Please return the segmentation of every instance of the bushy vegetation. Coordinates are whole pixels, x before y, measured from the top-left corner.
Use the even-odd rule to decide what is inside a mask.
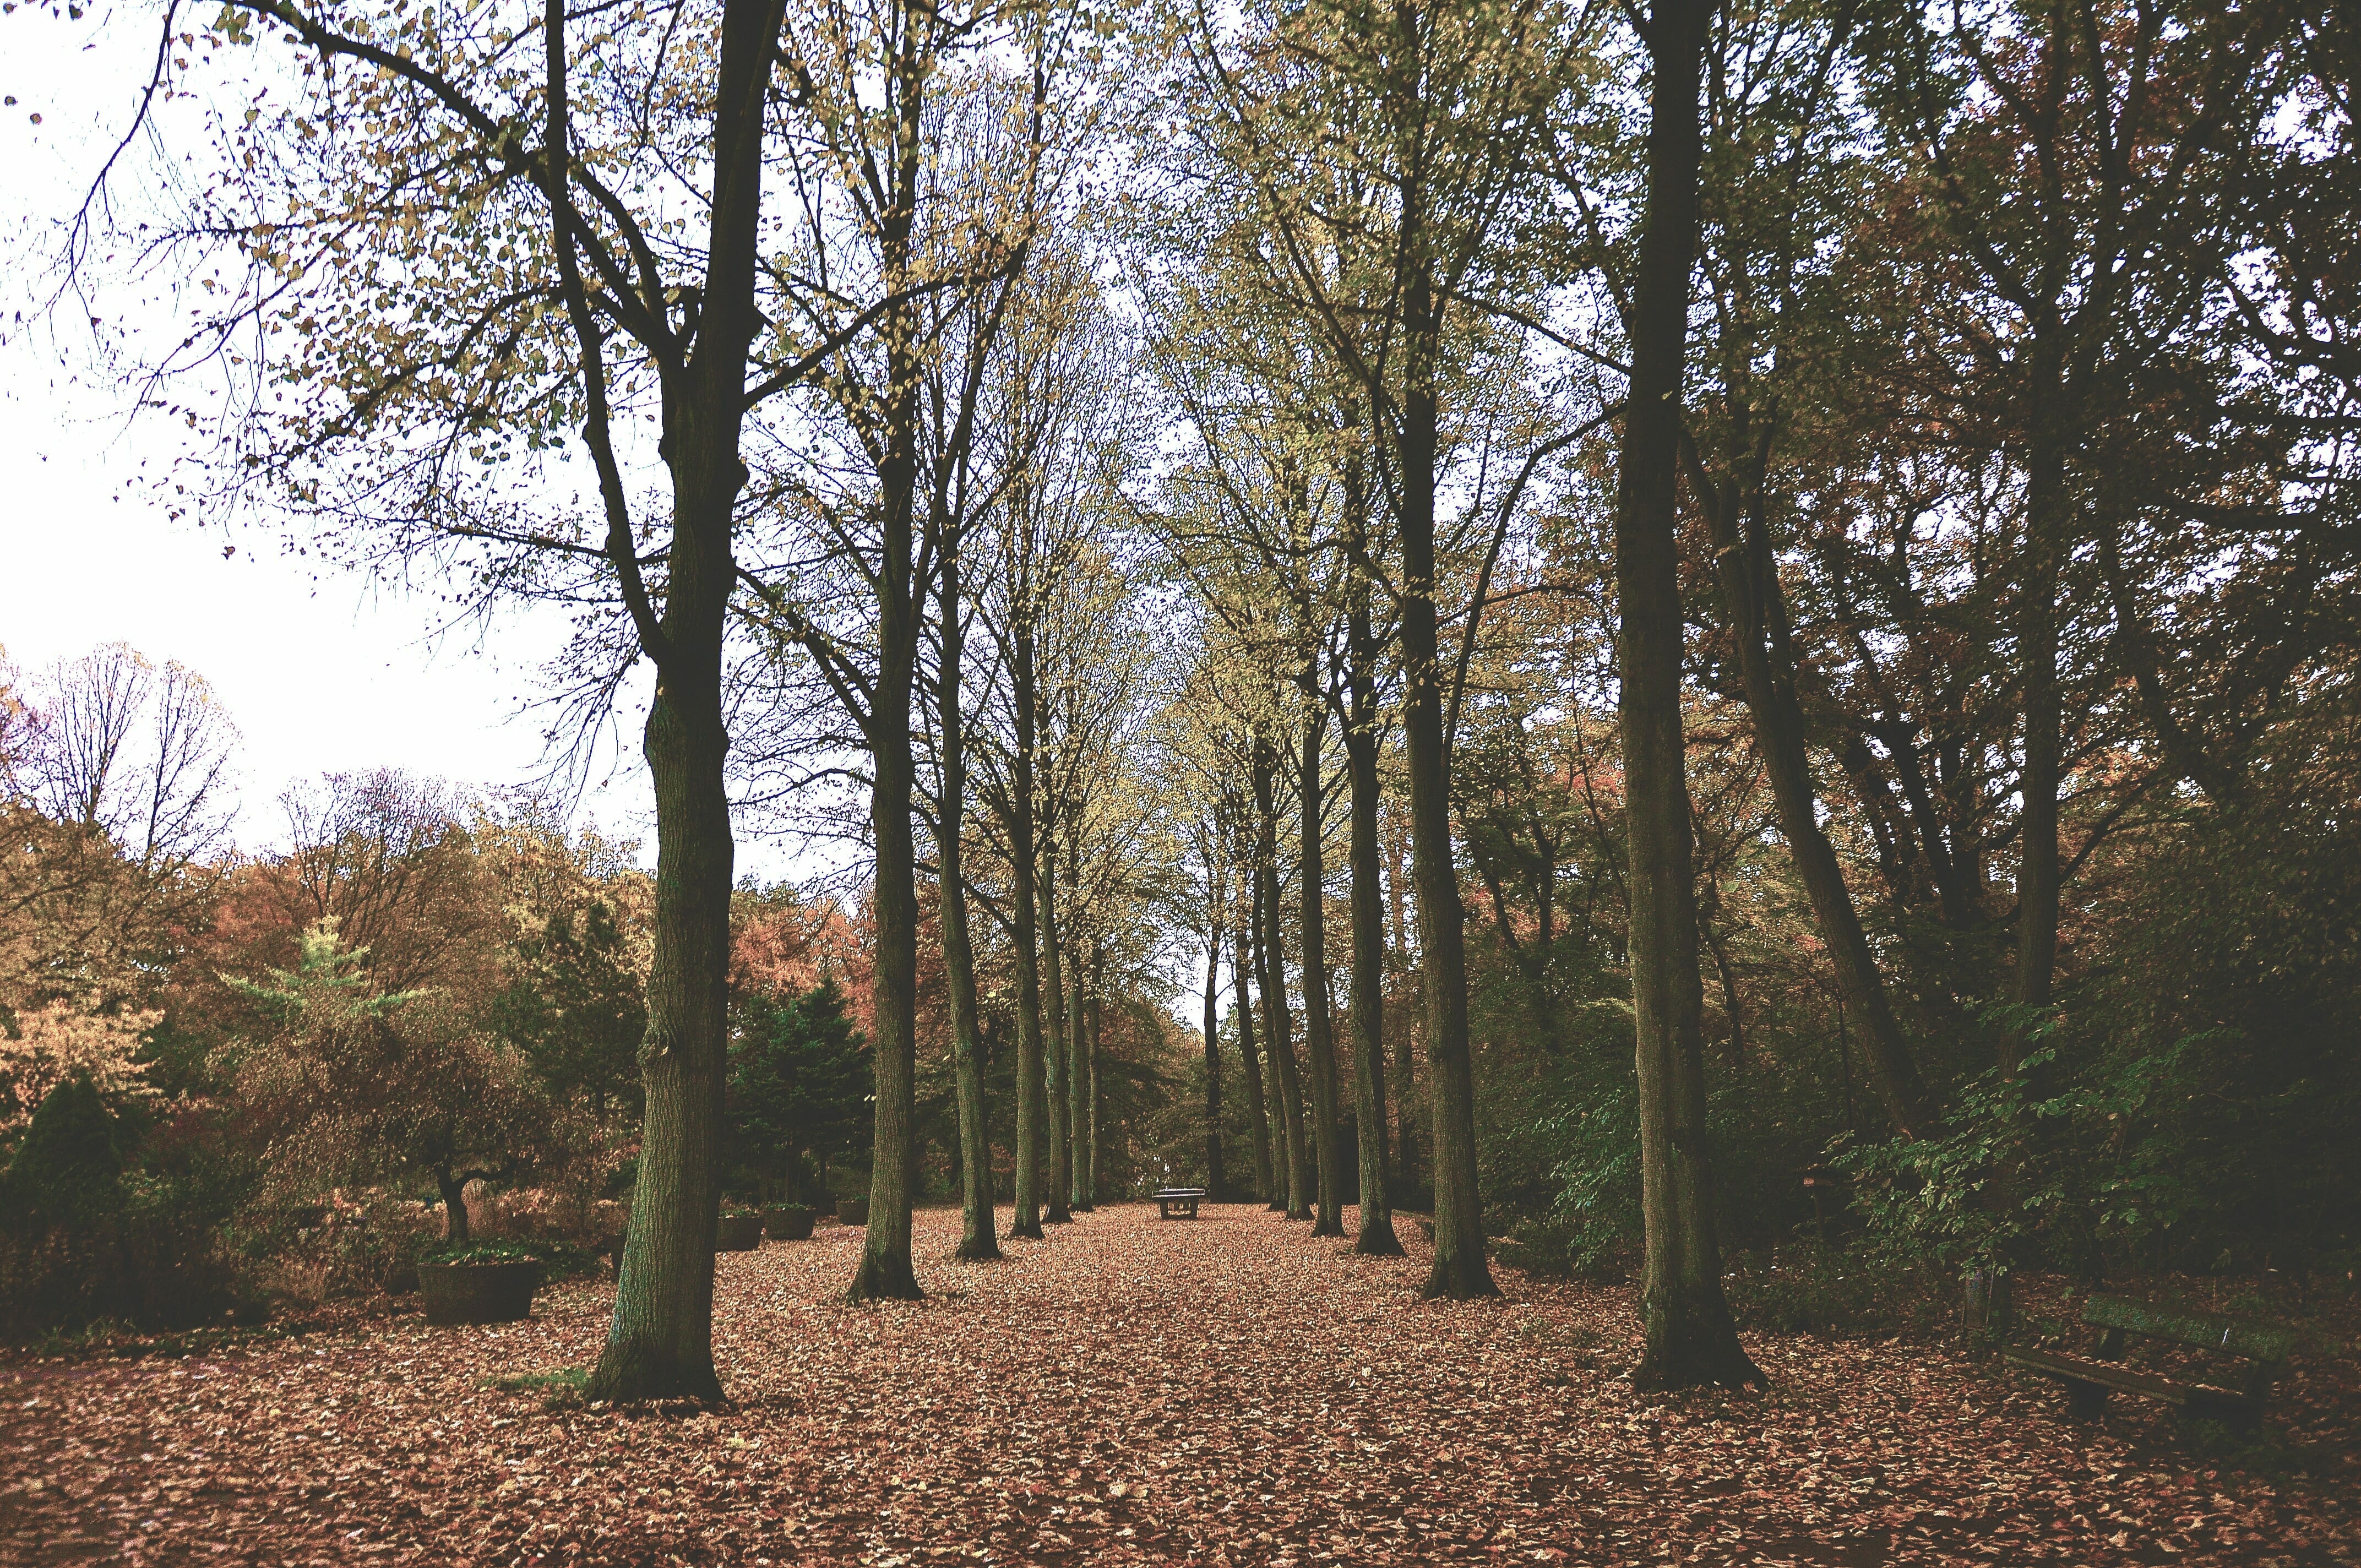
[[[2361,1212],[2361,847],[2348,813],[2325,802],[2361,795],[2351,740],[2325,739],[2321,716],[2306,713],[2276,740],[2277,759],[2252,800],[2224,807],[2190,797],[2163,803],[2116,830],[2096,865],[2057,1005],[2032,1011],[2008,1001],[2006,954],[1899,898],[1883,909],[1883,942],[1925,1058],[1940,1072],[1941,1114],[1920,1138],[1894,1138],[1868,1098],[1855,1044],[1816,956],[1807,914],[1775,858],[1741,866],[1721,892],[1734,983],[1713,1002],[1708,1102],[1721,1233],[1732,1253],[1732,1307],[1767,1328],[1872,1330],[1927,1322],[1971,1269],[2052,1269],[2083,1281],[2164,1273],[2303,1275],[2349,1281]],[[1487,1197],[1514,1261],[1548,1271],[1620,1277],[1632,1266],[1641,1236],[1634,1092],[1615,955],[1621,911],[1601,889],[1605,917],[1565,935],[1543,963],[1509,939],[1532,915],[1507,899],[1477,952]],[[1560,886],[1581,890],[1577,867],[1612,846],[1576,833]]]

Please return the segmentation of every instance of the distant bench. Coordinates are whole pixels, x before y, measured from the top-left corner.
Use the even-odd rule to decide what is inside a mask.
[[[1198,1219],[1198,1205],[1207,1195],[1205,1190],[1191,1188],[1160,1189],[1154,1196],[1159,1209],[1159,1218],[1168,1220],[1174,1218],[1177,1210],[1180,1217]]]
[[[2158,1399],[2235,1426],[2250,1426],[2258,1417],[2300,1334],[2285,1325],[2106,1295],[2094,1295],[2084,1308],[2083,1321],[2104,1331],[2090,1357],[2027,1347],[2004,1347],[2003,1359],[2066,1383],[2072,1414],[2084,1420],[2101,1416],[2110,1390]],[[2169,1378],[2120,1365],[2126,1335],[2180,1344],[2247,1362],[2235,1387]]]

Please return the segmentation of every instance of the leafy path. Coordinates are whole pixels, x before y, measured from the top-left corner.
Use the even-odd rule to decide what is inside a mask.
[[[1632,1358],[1629,1295],[1505,1279],[1507,1299],[1464,1308],[1418,1302],[1419,1262],[1361,1260],[1257,1208],[1213,1208],[1194,1226],[1133,1207],[1103,1210],[990,1267],[950,1263],[956,1213],[918,1216],[925,1304],[860,1310],[840,1304],[858,1232],[720,1259],[717,1350],[735,1409],[716,1414],[556,1409],[488,1387],[491,1376],[588,1363],[601,1343],[609,1296],[589,1285],[548,1293],[527,1325],[430,1331],[412,1314],[203,1359],[25,1364],[0,1370],[0,1562],[181,1563],[2361,1563],[2361,1471],[2315,1431],[2311,1475],[2285,1481],[2204,1466],[2136,1415],[2097,1435],[2067,1425],[2057,1396],[1928,1348],[1755,1337],[1773,1393],[1636,1402],[1622,1376]],[[2349,1420],[2354,1388],[2299,1373],[2298,1421]]]

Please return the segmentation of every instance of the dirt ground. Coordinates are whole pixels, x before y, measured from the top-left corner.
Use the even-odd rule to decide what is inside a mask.
[[[715,1348],[731,1406],[720,1411],[570,1409],[491,1380],[595,1362],[606,1330],[612,1287],[583,1282],[545,1290],[528,1323],[433,1330],[406,1303],[210,1356],[21,1360],[0,1367],[0,1563],[2361,1563],[2361,1467],[2353,1362],[2299,1363],[2261,1445],[2229,1456],[2121,1398],[2103,1427],[2073,1425],[2055,1387],[1962,1353],[1912,1344],[1748,1336],[1771,1391],[1636,1400],[1628,1385],[1636,1330],[1629,1294],[1501,1276],[1503,1299],[1467,1306],[1420,1302],[1423,1259],[1367,1260],[1256,1206],[1212,1206],[1196,1224],[1126,1205],[1104,1209],[984,1266],[954,1263],[955,1212],[917,1216],[922,1304],[859,1309],[842,1303],[861,1233],[841,1229],[719,1259]]]

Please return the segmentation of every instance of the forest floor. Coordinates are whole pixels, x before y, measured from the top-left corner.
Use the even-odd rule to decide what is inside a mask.
[[[923,1303],[858,1309],[842,1303],[861,1233],[843,1229],[719,1259],[715,1350],[731,1404],[719,1411],[585,1409],[493,1380],[593,1362],[606,1332],[612,1286],[577,1282],[544,1292],[528,1323],[431,1330],[408,1304],[331,1320],[309,1333],[187,1357],[22,1359],[0,1367],[0,1562],[168,1563],[2361,1563],[2361,1405],[2352,1362],[2298,1364],[2262,1447],[2231,1462],[2120,1398],[2103,1429],[2071,1425],[2056,1389],[1941,1346],[1749,1335],[1770,1392],[1635,1398],[1627,1381],[1636,1337],[1629,1291],[1543,1283],[1503,1270],[1504,1299],[1465,1306],[1419,1301],[1423,1259],[1367,1260],[1257,1207],[1217,1206],[1193,1225],[1130,1205],[1103,1209],[990,1266],[951,1263],[956,1212],[917,1216]]]

